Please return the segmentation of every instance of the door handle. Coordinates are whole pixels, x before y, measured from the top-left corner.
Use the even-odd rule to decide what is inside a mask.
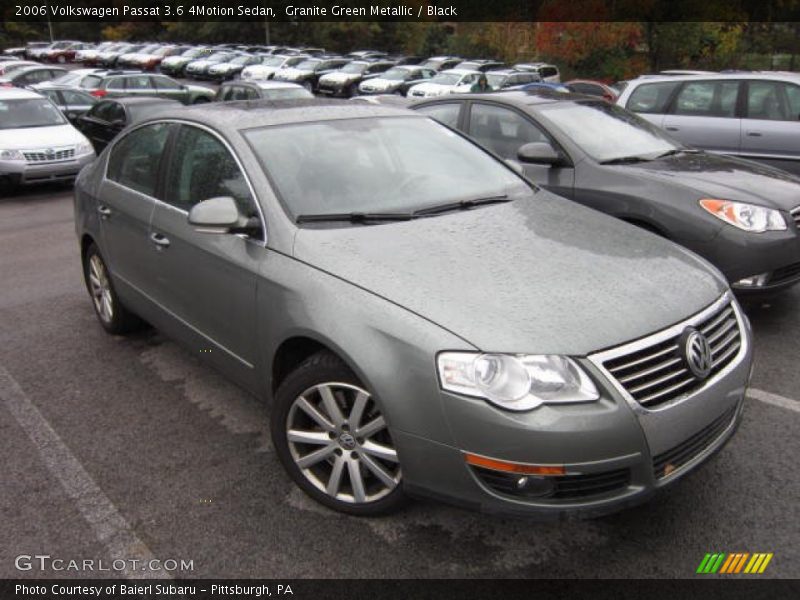
[[[105,205],[102,205],[98,206],[97,211],[102,219],[105,220],[109,218],[112,214],[112,210],[106,206]]]
[[[665,129],[668,131],[679,131],[679,128],[677,127],[671,126],[667,126]]]
[[[748,131],[747,134],[747,136],[754,137],[762,137],[762,133],[757,131]]]
[[[155,244],[158,250],[162,250],[170,245],[169,239],[162,234],[156,232],[152,232],[150,236],[151,241]]]

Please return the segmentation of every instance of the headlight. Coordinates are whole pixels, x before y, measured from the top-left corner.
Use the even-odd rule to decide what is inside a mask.
[[[522,355],[445,352],[437,356],[437,367],[441,386],[446,390],[465,395],[483,398],[502,408],[513,411],[527,411],[546,403],[570,403],[594,401],[599,399],[599,394],[593,382],[575,361],[567,357],[556,355]]]
[[[93,149],[92,145],[88,142],[81,142],[76,145],[75,151],[77,155],[82,155],[92,153]]]
[[[25,160],[24,156],[21,151],[17,150],[2,150],[0,153],[0,160]]]
[[[756,233],[761,233],[767,231],[779,231],[787,229],[787,224],[779,211],[765,207],[744,203],[724,200],[704,198],[699,201],[700,206],[719,219],[729,224],[746,231]]]

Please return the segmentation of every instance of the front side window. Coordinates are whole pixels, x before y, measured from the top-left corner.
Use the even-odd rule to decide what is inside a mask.
[[[751,119],[789,121],[797,121],[800,117],[800,88],[794,85],[770,81],[749,81],[747,97],[747,116]]]
[[[162,76],[153,77],[156,89],[163,91],[177,91],[181,87],[178,83],[171,79],[167,77]]]
[[[129,133],[114,146],[109,157],[107,173],[107,178],[120,184],[149,196],[155,196],[157,184],[159,165],[170,128],[169,124],[159,123],[138,128]]]
[[[242,131],[279,193],[290,216],[359,212],[404,212],[467,199],[517,195],[529,191],[527,184],[518,176],[477,146],[432,120],[419,117],[392,117],[386,118],[337,119],[326,121],[266,127]]]
[[[637,87],[631,94],[626,104],[626,108],[635,112],[655,114],[664,114],[670,99],[673,93],[680,83],[676,81],[663,82],[644,84]]]
[[[421,107],[416,110],[452,128],[457,128],[461,104],[457,103],[447,103],[445,104],[437,104]]]
[[[242,214],[249,216],[256,216],[257,210],[245,178],[234,158],[228,150],[216,137],[204,130],[195,127],[183,125],[180,130],[171,154],[168,182],[164,200],[175,207],[188,211],[193,206],[201,201],[220,196],[229,196],[235,200]]]
[[[739,87],[739,81],[700,81],[686,83],[680,91],[675,101],[674,114],[678,115],[716,117],[734,117]]]
[[[469,135],[502,157],[508,159],[516,159],[519,148],[524,144],[533,142],[550,143],[546,135],[528,119],[510,109],[484,104],[477,103],[472,105],[469,130]]]

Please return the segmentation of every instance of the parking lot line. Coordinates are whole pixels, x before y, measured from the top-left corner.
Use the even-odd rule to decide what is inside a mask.
[[[125,562],[125,569],[114,569],[115,574],[130,578],[170,578],[170,574],[162,570],[154,571],[135,568],[136,563],[144,565],[155,559],[151,551],[138,537],[113,503],[98,486],[45,418],[6,369],[0,366],[0,396],[11,413],[37,449],[45,466],[61,484],[91,528],[97,540],[108,549],[111,561],[121,560]]]
[[[800,402],[778,395],[758,389],[748,389],[747,396],[751,398],[765,403],[792,411],[800,413]]]

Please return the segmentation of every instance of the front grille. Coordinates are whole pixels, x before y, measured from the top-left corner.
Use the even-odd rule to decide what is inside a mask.
[[[675,335],[665,340],[604,361],[603,365],[624,389],[639,403],[649,407],[665,403],[694,391],[702,385],[704,381],[695,377],[689,370],[683,358],[679,342],[682,331],[678,331]],[[734,360],[742,343],[738,322],[733,306],[730,302],[694,326],[707,337],[712,350],[712,369],[706,378],[712,378]]]
[[[62,149],[44,150],[23,151],[23,154],[27,162],[52,162],[68,160],[74,158],[75,152],[75,148],[60,148]]]
[[[721,436],[735,417],[736,408],[732,408],[707,426],[674,447],[658,455],[653,458],[653,467],[656,478],[661,479],[669,475],[690,461],[705,450]]]
[[[524,475],[509,473],[473,466],[473,470],[481,481],[488,487],[499,493],[519,498],[568,500],[573,499],[583,499],[608,493],[627,488],[630,483],[630,470],[626,468],[597,473],[573,475],[538,477],[530,477],[547,486],[538,485],[533,488],[519,485],[520,480],[527,478]]]
[[[790,212],[791,215],[798,229],[800,229],[800,206],[798,206]]]
[[[771,284],[777,284],[786,282],[800,278],[800,263],[796,263],[777,269],[773,272],[768,283]]]

